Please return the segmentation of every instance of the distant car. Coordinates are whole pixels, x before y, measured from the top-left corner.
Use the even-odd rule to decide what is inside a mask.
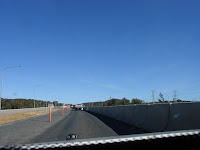
[[[73,107],[76,109],[83,110],[83,104],[77,104]]]

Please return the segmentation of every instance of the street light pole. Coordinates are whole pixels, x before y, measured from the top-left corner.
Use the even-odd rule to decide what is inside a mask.
[[[1,83],[1,87],[0,100],[0,111],[1,109],[1,101],[2,95],[3,81],[3,74],[5,70],[12,68],[20,67],[22,66],[13,66],[11,67],[7,67],[2,70],[2,76]]]
[[[35,107],[35,87],[34,89],[34,109]]]
[[[48,94],[54,92],[52,91],[51,91],[47,93],[46,98],[46,107],[48,107],[47,98]]]
[[[0,111],[1,109],[1,101],[2,93],[3,81],[3,70],[2,72],[2,76],[1,85],[1,89],[0,102]]]

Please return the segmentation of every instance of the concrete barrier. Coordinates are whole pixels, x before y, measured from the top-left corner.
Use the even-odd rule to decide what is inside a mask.
[[[180,130],[195,129],[199,129],[200,127],[200,103],[198,102],[196,103],[180,103],[172,104],[170,108],[170,115],[168,125],[166,130]]]
[[[136,127],[143,128],[145,127],[145,122],[147,119],[147,117],[148,105],[138,105],[134,106],[133,122]]]
[[[167,131],[176,130],[199,129],[200,129],[200,102],[195,102],[193,103],[185,103],[165,104],[161,104],[143,105],[139,105],[117,106],[94,107],[83,108],[86,110],[100,114],[129,124],[148,131],[153,132]]]
[[[155,132],[164,131],[166,128],[168,123],[169,117],[170,104],[154,104],[152,105],[148,105],[147,115],[145,123],[143,127],[144,129],[148,131]]]

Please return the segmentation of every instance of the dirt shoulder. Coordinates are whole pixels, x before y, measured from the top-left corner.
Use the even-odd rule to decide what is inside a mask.
[[[11,122],[18,120],[19,120],[35,116],[39,116],[42,115],[47,114],[49,113],[49,109],[47,108],[32,108],[28,109],[14,110],[2,110],[0,113],[1,114],[0,117],[0,124],[3,124]],[[52,108],[52,112],[56,111],[59,109],[55,108]]]

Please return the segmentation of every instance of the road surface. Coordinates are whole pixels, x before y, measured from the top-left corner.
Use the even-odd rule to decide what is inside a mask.
[[[138,133],[144,133],[144,131],[134,127],[115,120],[111,119],[107,117],[95,114],[91,114],[87,112],[78,110],[70,110],[67,114],[66,109],[63,117],[61,112],[63,111],[59,110],[52,113],[52,122],[49,122],[48,115],[39,116],[17,121],[3,125],[0,125],[0,145],[14,145],[45,142],[62,141],[66,140],[66,136],[69,134],[76,134],[79,140],[80,139],[90,138],[105,137],[123,135]]]

